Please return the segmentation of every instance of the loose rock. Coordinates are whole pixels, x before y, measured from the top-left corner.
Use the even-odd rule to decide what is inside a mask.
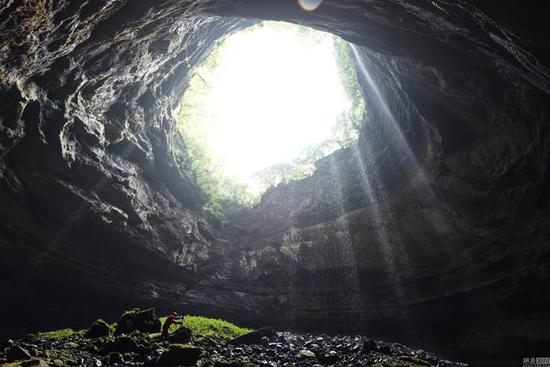
[[[262,344],[262,338],[272,339],[275,335],[273,328],[269,327],[264,327],[262,328],[247,334],[242,335],[232,340],[230,344],[237,345],[247,345]]]
[[[93,338],[106,337],[110,335],[111,331],[111,327],[104,320],[100,319],[97,319],[91,326],[87,331],[84,336],[88,338]]]
[[[77,333],[62,339],[54,339],[36,336],[31,340],[10,342],[4,349],[0,348],[0,361],[7,361],[7,352],[26,358],[28,366],[35,365],[42,366],[43,362],[51,366],[82,366],[100,367],[107,366],[148,367],[192,366],[209,367],[317,367],[326,366],[345,367],[354,366],[395,367],[425,367],[429,366],[450,367],[461,367],[465,365],[444,360],[434,354],[401,345],[372,340],[359,336],[333,336],[284,332],[274,333],[273,341],[263,344],[239,344],[238,346],[220,339],[206,338],[197,338],[186,344],[171,344],[157,335],[135,332],[122,336],[92,339],[87,338]],[[257,340],[267,337],[270,331],[265,329],[255,333]],[[30,348],[36,349],[36,356],[31,357]],[[28,354],[21,351],[26,349]]]
[[[186,366],[190,366],[194,365],[198,360],[203,352],[201,348],[191,346],[176,344],[171,345],[169,350],[162,353],[157,362],[158,367],[169,367]]]
[[[6,353],[6,358],[8,362],[12,362],[20,360],[27,360],[32,358],[30,352],[26,349],[18,345],[14,345],[8,349]]]
[[[191,334],[190,330],[185,327],[182,326],[171,335],[170,335],[169,339],[171,343],[178,343],[183,344],[188,343],[191,339]]]
[[[120,336],[113,340],[108,342],[103,349],[104,353],[118,352],[120,353],[133,352],[137,350],[138,348],[136,341],[129,336]]]

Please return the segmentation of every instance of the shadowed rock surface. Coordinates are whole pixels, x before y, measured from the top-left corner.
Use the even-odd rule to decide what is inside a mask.
[[[548,23],[535,2],[503,1],[325,1],[317,11],[305,14],[293,1],[43,1],[7,0],[0,7],[0,310],[3,335],[64,325],[67,318],[86,326],[100,313],[112,318],[129,305],[151,305],[162,311],[182,307],[256,326],[265,323],[299,329],[366,334],[376,338],[387,338],[434,350],[459,359],[517,365],[523,356],[539,355],[550,348],[550,294],[546,291],[550,280],[549,70]],[[320,161],[313,177],[269,190],[258,208],[234,214],[225,229],[200,211],[206,197],[194,183],[184,145],[174,130],[173,111],[185,89],[191,68],[203,59],[217,38],[260,19],[287,20],[334,33],[355,44],[357,60],[370,118],[356,145]]]

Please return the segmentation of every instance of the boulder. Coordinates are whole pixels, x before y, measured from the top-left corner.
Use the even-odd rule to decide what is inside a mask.
[[[115,352],[120,353],[134,352],[139,348],[135,340],[129,336],[120,336],[111,341],[106,343],[103,349],[103,353],[107,354]]]
[[[6,352],[6,358],[8,362],[12,362],[20,360],[28,360],[32,358],[30,352],[26,349],[18,345],[12,345]]]
[[[273,328],[269,327],[264,327],[254,331],[237,337],[230,341],[230,344],[235,345],[247,345],[262,344],[262,338],[267,337],[265,338],[271,339],[275,337],[275,332]]]
[[[367,339],[364,343],[363,346],[363,350],[361,351],[366,354],[374,351],[378,351],[378,347],[375,341],[371,339]]]
[[[123,313],[118,322],[115,331],[115,335],[128,334],[135,330],[147,333],[153,333],[160,332],[161,325],[160,321],[155,316],[155,312],[154,308],[142,310],[135,308],[136,309],[129,310]]]
[[[191,339],[191,331],[185,327],[183,326],[178,329],[171,335],[169,337],[169,341],[172,343],[178,343],[183,344],[188,343]]]
[[[300,351],[299,352],[297,355],[298,358],[307,359],[311,359],[316,358],[316,354],[309,350],[305,349]]]
[[[170,349],[162,353],[159,357],[157,361],[157,367],[166,367],[189,366],[194,366],[202,354],[203,350],[200,348],[187,345],[177,344],[171,344]]]
[[[111,332],[111,328],[110,325],[103,320],[102,319],[98,319],[93,323],[87,331],[84,336],[88,338],[94,338],[105,337],[109,336]]]

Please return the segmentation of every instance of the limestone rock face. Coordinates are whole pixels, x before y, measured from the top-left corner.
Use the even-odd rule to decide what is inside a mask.
[[[41,328],[40,321],[76,317],[92,320],[99,308],[109,310],[108,316],[114,319],[121,309],[182,299],[186,289],[196,281],[196,271],[210,262],[210,250],[215,246],[211,226],[199,213],[205,198],[193,181],[183,143],[175,134],[171,112],[187,83],[189,68],[202,59],[214,40],[245,22],[206,15],[202,4],[116,1],[55,2],[9,1],[0,7],[0,226],[1,311],[8,316],[15,310],[27,315],[21,320],[14,316],[14,332],[26,328]]]
[[[66,323],[67,318],[86,327],[99,314],[113,317],[129,306],[155,306],[160,313],[180,307],[248,323],[343,332],[361,331],[372,336],[397,339],[472,361],[497,354],[505,362],[517,365],[510,357],[537,355],[549,348],[550,215],[549,130],[550,88],[548,23],[540,10],[516,1],[475,1],[325,0],[315,12],[305,13],[292,0],[132,1],[37,2],[26,0],[7,0],[0,9],[0,313],[13,316],[3,324],[3,334]],[[200,212],[206,198],[194,182],[184,144],[174,131],[173,111],[187,84],[190,69],[204,58],[217,38],[258,19],[287,20],[334,33],[355,44],[355,56],[371,119],[356,145],[319,161],[317,172],[310,178],[269,190],[258,208],[234,214],[230,227],[221,228]]]

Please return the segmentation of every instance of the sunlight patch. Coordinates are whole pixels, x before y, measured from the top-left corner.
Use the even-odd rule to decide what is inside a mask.
[[[218,43],[204,62],[195,69],[179,109],[178,126],[185,140],[199,184],[213,196],[241,201],[242,197],[256,197],[268,187],[283,181],[305,177],[314,171],[314,161],[347,144],[355,138],[364,113],[363,99],[356,84],[355,73],[346,43],[335,36],[300,26],[277,22],[265,22],[228,36]]]

